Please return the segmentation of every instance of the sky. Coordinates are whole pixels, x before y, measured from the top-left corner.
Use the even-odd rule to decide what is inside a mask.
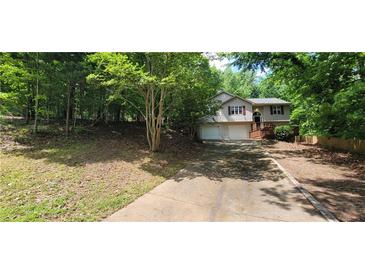
[[[213,66],[222,71],[224,71],[227,66],[228,66],[229,62],[230,61],[226,58],[222,59],[218,59],[210,60],[210,65]]]

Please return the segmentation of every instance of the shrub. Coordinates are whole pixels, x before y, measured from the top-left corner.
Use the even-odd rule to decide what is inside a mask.
[[[274,130],[275,136],[276,139],[278,140],[285,141],[289,141],[293,138],[294,134],[293,129],[290,125],[283,125],[279,126],[276,126]]]

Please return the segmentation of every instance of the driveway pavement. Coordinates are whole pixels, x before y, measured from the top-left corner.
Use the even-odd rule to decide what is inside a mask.
[[[325,221],[321,214],[314,208],[277,167],[257,144],[250,142],[244,143],[216,143],[206,144],[205,154],[198,160],[179,172],[175,177],[166,181],[151,191],[142,196],[132,203],[108,217],[105,221]]]

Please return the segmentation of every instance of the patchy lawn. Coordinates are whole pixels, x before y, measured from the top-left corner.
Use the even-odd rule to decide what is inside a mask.
[[[174,174],[199,155],[201,147],[172,132],[164,136],[164,146],[161,153],[150,153],[145,142],[144,131],[142,126],[126,124],[117,128],[79,129],[76,134],[66,139],[56,126],[41,127],[41,131],[35,139],[29,132],[30,127],[20,122],[16,125],[2,121],[0,127],[0,221],[93,221],[100,220],[126,205],[153,188]]]
[[[299,182],[303,184],[308,191],[334,214],[340,221],[365,221],[365,156],[342,152],[336,152],[315,146],[280,142],[275,143],[268,143],[264,146]]]

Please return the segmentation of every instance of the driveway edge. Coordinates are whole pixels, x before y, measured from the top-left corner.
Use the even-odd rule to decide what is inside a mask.
[[[292,175],[267,151],[264,149],[265,154],[275,163],[282,172],[286,175],[289,180],[305,197],[323,216],[327,221],[332,222],[339,222],[337,218],[324,206],[316,199],[304,188],[300,182],[295,179],[293,175]]]

